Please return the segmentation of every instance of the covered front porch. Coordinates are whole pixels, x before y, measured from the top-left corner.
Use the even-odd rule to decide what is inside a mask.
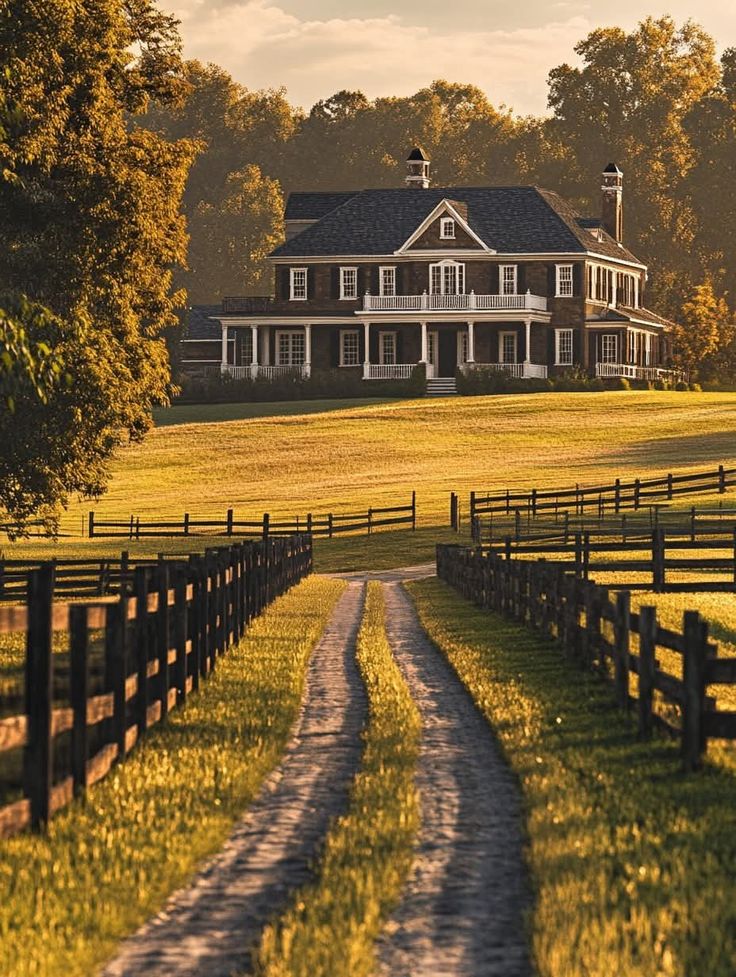
[[[654,382],[660,380],[671,382],[681,379],[682,373],[669,366],[667,340],[661,329],[651,328],[637,328],[629,326],[616,329],[598,327],[589,330],[589,360],[595,364],[595,375],[602,379],[621,378]]]
[[[417,366],[424,368],[427,379],[455,377],[457,370],[489,369],[503,371],[516,378],[543,378],[547,376],[547,355],[550,334],[548,324],[527,317],[522,321],[403,321],[276,322],[259,323],[227,320],[222,321],[221,373],[236,379],[273,379],[284,376],[309,378],[314,370],[353,370],[365,380],[408,380]]]

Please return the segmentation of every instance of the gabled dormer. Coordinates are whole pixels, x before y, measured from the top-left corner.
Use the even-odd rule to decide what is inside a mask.
[[[420,252],[457,251],[493,254],[495,253],[472,228],[468,219],[468,203],[445,198],[440,201],[421,222],[398,250],[394,253],[401,254]]]

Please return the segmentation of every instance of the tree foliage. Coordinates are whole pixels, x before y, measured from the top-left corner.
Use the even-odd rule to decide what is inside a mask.
[[[708,280],[693,288],[683,305],[679,320],[673,332],[674,354],[675,362],[690,373],[702,377],[714,373],[716,355],[731,344],[732,318],[726,301],[715,294],[712,282]]]
[[[0,257],[0,306],[45,309],[48,318],[37,315],[28,323],[29,342],[47,344],[73,382],[55,384],[44,401],[30,384],[18,391],[15,413],[0,411],[0,507],[17,521],[42,508],[52,519],[71,493],[99,494],[106,484],[110,452],[127,437],[140,437],[150,424],[152,404],[168,399],[169,373],[163,331],[177,322],[176,309],[184,300],[173,287],[173,269],[185,260],[187,239],[180,203],[195,148],[187,142],[170,142],[149,131],[128,125],[129,114],[145,110],[153,101],[173,101],[184,92],[179,66],[179,42],[173,19],[159,13],[150,0],[12,0],[0,10],[0,43],[6,112],[0,139],[0,163],[6,178],[0,184],[0,229],[5,244]]]

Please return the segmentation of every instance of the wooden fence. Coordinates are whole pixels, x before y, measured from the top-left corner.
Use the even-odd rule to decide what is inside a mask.
[[[545,490],[534,489],[520,493],[507,492],[492,494],[470,493],[469,508],[471,523],[479,516],[497,514],[513,515],[516,510],[528,511],[534,516],[542,512],[558,512],[569,510],[579,514],[587,510],[619,513],[622,508],[638,509],[655,501],[671,501],[677,496],[708,492],[724,493],[729,488],[736,486],[736,469],[727,469],[721,464],[717,469],[707,472],[676,475],[669,473],[661,477],[626,481],[619,479],[608,485]]]
[[[54,567],[49,563],[31,572],[26,606],[0,608],[0,634],[25,636],[24,696],[4,695],[0,703],[0,795],[5,800],[20,792],[23,796],[0,808],[0,836],[13,834],[27,827],[40,830],[54,813],[105,775],[114,763],[121,762],[150,726],[164,719],[214,668],[217,658],[243,635],[246,625],[278,596],[312,571],[311,537],[297,536],[286,539],[244,543],[208,551],[177,563],[135,567],[133,592],[124,591],[116,601],[59,605],[53,601]],[[68,650],[60,652],[54,635],[68,631]],[[22,770],[14,775],[9,756],[22,753]]]
[[[696,611],[685,611],[682,632],[675,632],[658,624],[655,606],[641,607],[638,613],[631,612],[631,596],[628,590],[618,592],[614,601],[606,588],[566,573],[563,567],[543,561],[502,560],[497,554],[484,555],[475,550],[441,544],[437,546],[437,575],[468,599],[533,628],[550,639],[555,639],[571,659],[588,667],[596,667],[613,682],[617,699],[623,709],[636,711],[640,737],[649,738],[656,724],[680,739],[683,765],[687,771],[699,768],[709,738],[736,739],[736,712],[717,709],[714,697],[707,695],[710,685],[736,685],[736,658],[718,658],[718,648],[708,640],[708,626]],[[656,654],[659,647],[682,657],[682,679],[661,669]],[[638,677],[636,697],[630,693],[630,672]],[[632,636],[638,647],[632,651]]]
[[[736,508],[728,507],[696,508],[668,510],[659,505],[653,505],[633,513],[622,513],[618,515],[604,515],[585,513],[578,515],[567,510],[557,513],[553,518],[532,517],[531,512],[517,510],[511,518],[503,516],[476,517],[471,528],[472,541],[481,544],[503,541],[510,536],[516,542],[546,541],[567,543],[576,532],[588,532],[599,539],[618,538],[623,542],[648,536],[660,526],[670,535],[691,539],[721,537],[728,535],[736,526]]]
[[[412,492],[411,503],[399,506],[369,507],[366,511],[347,513],[309,514],[274,520],[268,512],[258,519],[244,520],[235,518],[234,509],[228,509],[224,519],[205,519],[193,518],[186,512],[180,520],[148,521],[132,514],[127,520],[100,520],[93,511],[89,511],[87,531],[89,537],[141,539],[148,538],[203,536],[236,536],[255,537],[286,536],[303,533],[330,538],[340,534],[364,532],[370,535],[373,531],[390,526],[408,526],[416,530],[416,492]]]
[[[637,539],[624,542],[600,538],[590,533],[574,533],[567,542],[514,541],[510,536],[504,542],[481,546],[483,551],[503,555],[508,561],[514,557],[531,557],[552,558],[556,564],[587,580],[591,574],[610,573],[648,576],[649,580],[620,579],[616,585],[632,590],[652,590],[656,592],[736,592],[736,527],[730,527],[722,537],[695,540],[669,535],[661,526],[651,533]],[[668,576],[669,571],[690,576],[687,581],[673,580]],[[719,579],[703,579],[717,574]]]

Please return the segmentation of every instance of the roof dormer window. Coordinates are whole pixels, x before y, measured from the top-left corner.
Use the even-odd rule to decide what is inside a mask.
[[[440,239],[445,240],[454,240],[456,236],[455,231],[455,221],[453,218],[443,217],[440,221]]]

